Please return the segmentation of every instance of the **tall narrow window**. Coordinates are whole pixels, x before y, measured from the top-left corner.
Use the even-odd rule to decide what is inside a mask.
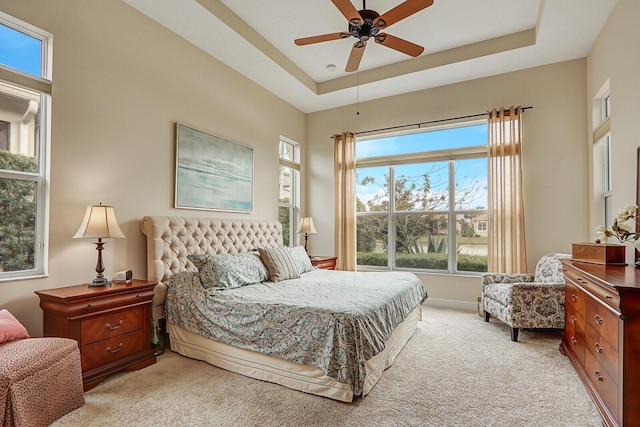
[[[612,148],[610,124],[611,110],[611,96],[609,92],[607,83],[600,91],[595,100],[593,107],[594,128],[593,137],[593,175],[594,179],[593,184],[595,207],[597,213],[596,220],[597,225],[610,225],[613,221],[612,195],[613,191],[611,172],[611,152]]]
[[[484,122],[382,138],[359,140],[356,145],[357,169],[357,251],[358,265],[362,267],[385,267],[389,269],[419,269],[451,273],[462,272],[479,272],[487,270],[487,124]]]
[[[286,138],[281,137],[279,143],[279,219],[283,228],[283,242],[285,246],[293,246],[295,241],[294,234],[297,228],[297,212],[299,201],[299,177],[300,169],[299,148],[298,144]]]
[[[0,279],[31,277],[46,274],[46,228],[48,211],[45,180],[48,176],[49,119],[51,98],[50,91],[51,35],[36,28],[0,12],[0,111]]]

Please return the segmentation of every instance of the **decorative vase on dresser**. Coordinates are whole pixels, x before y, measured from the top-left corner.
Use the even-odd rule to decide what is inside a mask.
[[[632,266],[619,266],[580,262],[574,260],[562,259],[566,284],[565,291],[565,333],[560,347],[562,352],[567,355],[601,414],[606,426],[640,426],[640,270]]]

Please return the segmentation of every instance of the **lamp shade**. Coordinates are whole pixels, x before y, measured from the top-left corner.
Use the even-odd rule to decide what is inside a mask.
[[[111,206],[99,205],[88,205],[83,220],[79,228],[72,238],[123,238],[125,237],[118,225],[113,207]]]
[[[317,234],[312,217],[303,217],[298,228],[297,233],[316,234]]]

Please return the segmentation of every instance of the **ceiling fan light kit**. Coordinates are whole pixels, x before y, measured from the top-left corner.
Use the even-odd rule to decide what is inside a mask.
[[[375,11],[366,9],[366,1],[363,0],[363,9],[358,11],[349,0],[331,0],[348,21],[349,31],[308,37],[295,40],[295,44],[300,46],[310,44],[352,37],[357,39],[352,48],[345,70],[349,72],[357,71],[368,41],[373,38],[377,43],[416,58],[424,51],[423,47],[398,37],[379,32],[395,23],[433,4],[433,0],[407,0],[392,9],[381,15]]]

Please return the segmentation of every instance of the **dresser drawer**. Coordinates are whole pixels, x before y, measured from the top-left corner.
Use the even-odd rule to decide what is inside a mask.
[[[80,350],[81,352],[82,368],[83,372],[98,366],[105,365],[120,360],[127,356],[141,351],[145,349],[145,340],[143,334],[143,330],[140,329],[126,334],[113,337],[87,345],[83,345]]]
[[[616,352],[618,351],[618,340],[619,316],[615,314],[603,304],[592,298],[589,298],[585,315],[585,321],[587,328],[590,326],[594,328],[596,336],[600,337],[600,341],[607,341]]]
[[[565,342],[569,349],[577,358],[580,364],[584,364],[585,350],[584,319],[580,315],[567,312],[565,314],[565,328],[564,332],[565,336]]]
[[[602,367],[614,378],[618,378],[618,351],[612,347],[610,343],[606,340],[603,340],[594,327],[589,325],[586,331],[586,346]]]
[[[565,277],[582,287],[586,288],[608,305],[614,308],[619,306],[620,299],[619,295],[614,288],[604,287],[593,281],[585,275],[571,269],[564,270]]]
[[[566,303],[565,308],[565,325],[570,324],[574,326],[574,327],[578,327],[582,330],[584,330],[585,326],[584,314],[586,310],[580,311],[577,310],[572,306]]]
[[[585,368],[588,379],[609,408],[613,414],[617,414],[618,402],[618,385],[605,369],[600,365],[595,357],[589,350],[586,355]]]
[[[565,307],[573,307],[575,312],[582,314],[584,314],[586,309],[586,303],[587,297],[583,290],[570,280],[566,280],[565,289]]]
[[[141,328],[143,320],[143,307],[139,307],[131,309],[117,312],[81,321],[81,336],[83,344],[88,344],[108,338],[124,334]]]

